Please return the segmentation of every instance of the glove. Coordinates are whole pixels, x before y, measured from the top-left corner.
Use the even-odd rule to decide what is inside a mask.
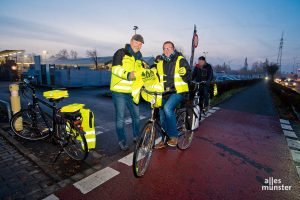
[[[180,67],[179,70],[179,74],[180,76],[184,76],[186,74],[186,70],[185,67]]]
[[[135,74],[133,71],[131,72],[129,72],[127,76],[127,80],[132,81],[136,79]]]

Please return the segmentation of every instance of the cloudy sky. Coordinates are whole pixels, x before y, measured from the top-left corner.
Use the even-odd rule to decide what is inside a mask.
[[[73,50],[77,51],[80,57],[86,57],[86,50],[96,48],[101,56],[111,56],[119,48],[129,41],[134,32],[132,28],[136,24],[139,28],[137,32],[143,35],[145,43],[142,49],[143,56],[155,56],[161,53],[163,41],[172,40],[178,49],[182,50],[189,61],[191,51],[191,43],[194,23],[196,24],[199,38],[199,45],[196,50],[195,58],[206,52],[208,61],[213,64],[230,63],[232,68],[241,68],[247,56],[249,65],[256,61],[263,61],[267,58],[271,61],[276,62],[281,35],[284,31],[284,42],[282,60],[283,68],[290,72],[294,63],[300,65],[300,0],[212,0],[208,1],[200,0],[115,0],[38,0],[1,0],[0,13],[0,50],[13,49],[24,49],[28,53],[41,54],[43,50],[49,51],[49,55],[55,54],[61,49]]]

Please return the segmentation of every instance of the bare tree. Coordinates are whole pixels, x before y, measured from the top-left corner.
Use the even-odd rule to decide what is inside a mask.
[[[58,59],[56,60],[64,60],[69,58],[69,54],[67,50],[65,49],[60,50],[58,53],[57,53],[55,57]]]
[[[87,56],[93,60],[95,64],[97,70],[98,66],[97,53],[97,50],[95,49],[91,50],[87,50]]]
[[[77,59],[77,57],[78,53],[74,50],[72,50],[71,49],[70,54],[71,59]]]
[[[274,76],[278,69],[279,69],[279,65],[276,63],[272,63],[271,61],[271,63],[266,65],[266,68],[268,73],[271,77],[271,80],[274,81]]]

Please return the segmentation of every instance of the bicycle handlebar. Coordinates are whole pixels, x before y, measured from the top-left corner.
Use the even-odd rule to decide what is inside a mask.
[[[201,81],[199,82],[193,81],[190,82],[197,85],[206,84],[206,81]]]
[[[162,92],[152,92],[148,90],[144,87],[143,87],[140,89],[144,91],[148,94],[153,95],[161,95],[164,93]]]

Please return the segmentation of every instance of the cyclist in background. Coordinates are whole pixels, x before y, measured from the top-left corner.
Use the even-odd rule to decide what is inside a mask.
[[[195,67],[193,71],[192,78],[192,80],[198,82],[205,81],[205,84],[203,89],[204,97],[204,110],[205,112],[208,111],[209,93],[210,83],[213,78],[213,70],[210,64],[206,62],[206,60],[204,56],[202,56],[198,58],[198,62]]]

